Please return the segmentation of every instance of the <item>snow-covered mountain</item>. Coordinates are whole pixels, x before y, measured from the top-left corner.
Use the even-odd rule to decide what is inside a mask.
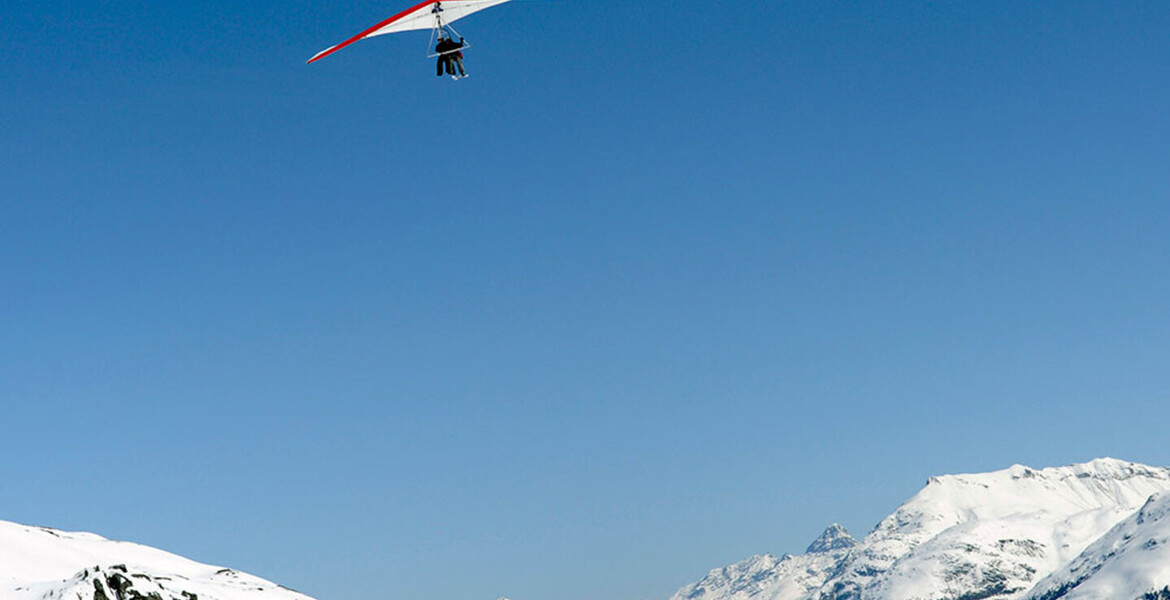
[[[1124,520],[1092,544],[1074,560],[1040,582],[1028,595],[1028,600],[1111,600],[1115,598],[1140,598],[1144,600],[1170,600],[1170,494],[1154,495],[1139,511]]]
[[[840,526],[835,524],[830,527],[810,545],[805,554],[798,556],[788,555],[778,558],[769,554],[755,556],[734,565],[712,571],[699,582],[683,588],[671,600],[745,600],[756,598],[763,600],[794,598],[806,598],[830,577],[857,542]]]
[[[1077,600],[1170,600],[1170,470],[1110,459],[1100,459],[1085,464],[1039,470],[1017,465],[994,473],[932,477],[925,488],[883,520],[861,541],[854,540],[838,526],[831,527],[801,555],[760,555],[710,573],[700,581],[679,590],[670,600]]]
[[[201,564],[182,557],[142,545],[108,540],[94,534],[67,532],[0,521],[0,600],[313,600],[307,596],[259,578],[229,569]]]

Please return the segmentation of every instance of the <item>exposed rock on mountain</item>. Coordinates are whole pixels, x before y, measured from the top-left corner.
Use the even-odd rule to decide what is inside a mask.
[[[815,540],[806,549],[807,554],[831,552],[837,550],[846,550],[857,545],[857,541],[841,526],[837,524],[832,524]]]

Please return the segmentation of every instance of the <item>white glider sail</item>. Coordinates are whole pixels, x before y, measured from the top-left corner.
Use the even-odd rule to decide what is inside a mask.
[[[362,39],[387,34],[415,30],[427,30],[440,28],[450,23],[474,13],[503,3],[510,0],[427,0],[390,18],[339,44],[322,51],[307,62],[312,63]]]

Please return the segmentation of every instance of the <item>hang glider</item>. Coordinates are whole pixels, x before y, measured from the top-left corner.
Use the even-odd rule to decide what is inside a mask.
[[[307,62],[312,63],[360,40],[381,35],[416,30],[439,30],[448,27],[450,23],[474,13],[503,3],[510,0],[427,0],[375,25],[346,41],[322,51]]]

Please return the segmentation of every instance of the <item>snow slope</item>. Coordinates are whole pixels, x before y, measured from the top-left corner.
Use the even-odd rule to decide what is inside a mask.
[[[112,541],[93,534],[67,532],[0,521],[0,600],[313,600],[307,596],[259,578],[229,569],[201,564],[160,550],[132,543]]]
[[[755,556],[734,565],[712,571],[701,581],[683,588],[673,596],[671,600],[705,600],[717,598],[721,600],[778,600],[786,598],[803,598],[822,584],[857,543],[840,525],[833,524],[808,547],[805,554],[800,556],[786,555],[780,558],[768,554]]]
[[[1137,512],[1123,521],[1087,548],[1082,554],[1038,584],[1028,596],[1028,600],[1127,600],[1148,598],[1162,600],[1170,597],[1170,494],[1155,495]]]
[[[1170,491],[1170,470],[1110,459],[1100,459],[1085,464],[1039,470],[1017,465],[994,473],[932,477],[925,488],[882,521],[862,541],[851,547],[776,559],[766,554],[711,573],[701,581],[681,589],[671,600],[1018,600],[1025,597],[1038,581],[1064,567],[1115,526],[1138,511],[1153,494]]]

